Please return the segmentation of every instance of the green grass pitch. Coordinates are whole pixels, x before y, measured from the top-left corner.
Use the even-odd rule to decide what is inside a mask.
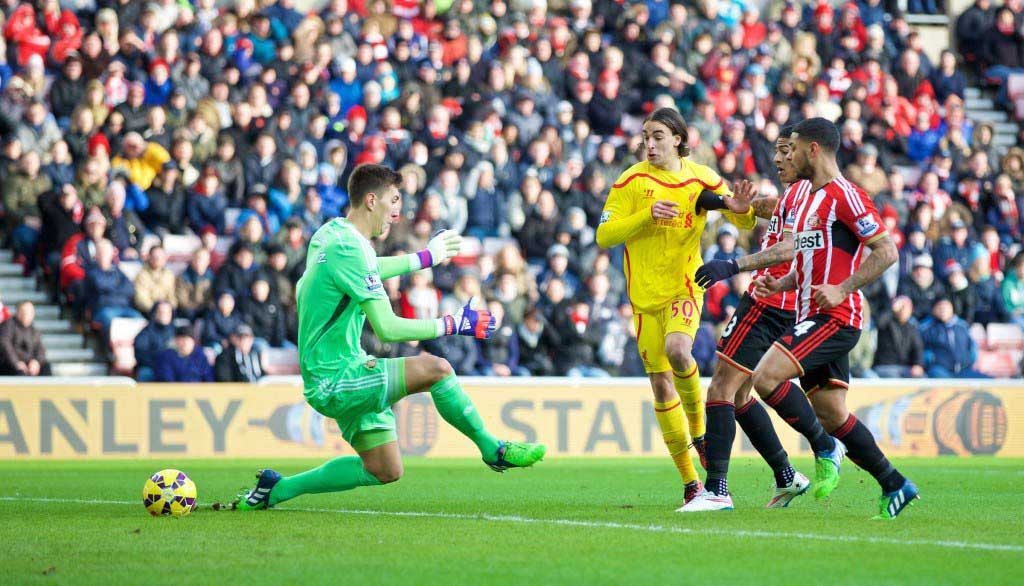
[[[1024,459],[903,459],[896,463],[920,485],[923,499],[894,522],[873,522],[878,487],[868,475],[847,463],[839,488],[827,502],[801,496],[788,510],[764,511],[772,484],[770,472],[760,460],[734,460],[730,483],[737,507],[736,511],[687,515],[674,513],[682,495],[677,475],[668,459],[548,460],[533,469],[494,474],[477,461],[407,459],[406,476],[396,484],[337,494],[300,497],[269,512],[214,512],[209,505],[251,484],[255,468],[268,463],[287,475],[317,464],[313,461],[180,461],[0,462],[0,584],[49,583],[158,584],[162,583],[283,584],[687,584],[1009,584],[1024,584]],[[149,474],[167,466],[183,469],[198,484],[200,509],[187,518],[150,518],[141,502],[141,487]],[[797,467],[811,476],[812,462],[798,459]]]

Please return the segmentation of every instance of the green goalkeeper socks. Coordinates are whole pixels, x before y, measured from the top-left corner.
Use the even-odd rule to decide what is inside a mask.
[[[499,440],[485,430],[482,419],[471,400],[461,388],[455,375],[451,374],[430,387],[430,392],[437,410],[444,420],[473,441],[477,446],[484,460],[488,462],[495,460],[499,446]]]
[[[370,486],[382,484],[377,478],[365,470],[362,460],[357,456],[345,456],[331,460],[314,469],[281,479],[274,487],[270,495],[270,506],[305,494],[346,491],[362,486]]]

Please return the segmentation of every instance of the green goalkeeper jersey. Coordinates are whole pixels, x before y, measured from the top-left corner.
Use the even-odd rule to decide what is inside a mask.
[[[367,317],[359,304],[374,299],[387,299],[381,280],[377,258],[369,240],[359,233],[347,219],[336,218],[323,225],[313,236],[308,247],[305,272],[297,285],[298,342],[301,373],[307,388],[316,386],[320,379],[336,374],[355,362],[365,361],[368,355],[360,345],[360,337]]]

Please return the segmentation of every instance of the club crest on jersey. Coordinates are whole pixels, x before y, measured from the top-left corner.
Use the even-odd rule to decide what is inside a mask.
[[[366,286],[367,291],[372,292],[382,291],[382,284],[380,280],[378,275],[374,274],[368,274],[364,279]]]
[[[811,231],[805,231],[798,233],[795,237],[794,245],[796,251],[824,249],[824,233],[820,230],[813,230]]]
[[[808,228],[818,228],[821,224],[821,219],[816,215],[812,214],[806,219],[806,224]]]
[[[862,238],[870,236],[874,234],[879,230],[880,226],[871,216],[864,216],[857,219],[856,222],[858,233]]]

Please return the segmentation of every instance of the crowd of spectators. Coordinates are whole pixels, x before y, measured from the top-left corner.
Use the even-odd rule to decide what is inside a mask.
[[[2,235],[28,273],[42,275],[73,316],[105,335],[113,317],[146,315],[152,322],[135,341],[139,377],[163,380],[251,380],[262,375],[258,349],[290,347],[296,340],[294,287],[305,265],[305,243],[318,226],[347,209],[346,180],[359,163],[391,164],[405,177],[403,218],[379,246],[381,255],[420,250],[434,231],[446,227],[474,237],[454,263],[384,283],[397,311],[407,317],[435,318],[477,295],[504,319],[487,345],[455,336],[421,344],[385,344],[365,335],[366,349],[383,357],[430,351],[447,357],[461,374],[642,375],[619,249],[598,250],[593,235],[608,188],[634,159],[641,121],[654,107],[676,106],[687,118],[692,159],[715,167],[727,180],[754,177],[764,195],[779,193],[772,156],[779,128],[809,116],[826,116],[842,129],[841,165],[875,200],[901,249],[901,262],[867,292],[874,320],[853,363],[858,374],[973,374],[967,324],[1024,320],[1024,258],[1019,254],[1024,218],[1024,133],[1010,150],[995,148],[993,126],[965,116],[965,70],[996,82],[1021,66],[1022,1],[1012,0],[996,8],[980,0],[956,24],[961,53],[945,51],[936,64],[927,55],[920,35],[881,0],[807,3],[730,0],[329,0],[319,12],[299,13],[291,0],[1,1],[3,40],[0,44],[0,182],[4,212]],[[694,351],[703,372],[710,372],[715,340],[750,279],[742,275],[709,291]],[[704,237],[708,257],[727,258],[757,249],[761,231],[740,234],[716,217]],[[189,259],[171,263],[161,240],[186,236],[197,244]],[[185,373],[201,356],[215,357],[215,369]],[[944,7],[928,0],[910,3],[916,13]]]

